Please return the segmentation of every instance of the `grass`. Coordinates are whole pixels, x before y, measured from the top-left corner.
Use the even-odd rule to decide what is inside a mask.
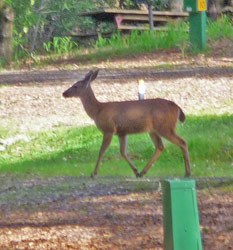
[[[215,41],[224,38],[233,39],[233,35],[232,22],[229,16],[222,15],[220,19],[219,17],[216,22],[214,22],[210,20],[208,20],[207,25],[207,38],[211,41]]]
[[[30,142],[19,142],[7,148],[7,151],[1,152],[0,165],[0,174],[10,174],[22,176],[33,175],[38,175],[42,177],[71,176],[89,176],[94,169],[102,139],[102,136],[96,127],[72,128],[67,128],[61,127],[45,132],[34,132],[29,134]],[[232,166],[233,162],[233,116],[206,116],[200,117],[192,116],[188,117],[184,125],[178,125],[178,133],[188,142],[190,154],[192,174],[196,177],[208,176],[213,177],[233,176]],[[149,171],[147,176],[156,176],[160,177],[169,176],[184,176],[184,167],[182,154],[180,149],[176,146],[164,140],[166,149],[159,159]],[[119,143],[117,137],[114,137],[113,141],[106,153],[99,172],[99,176],[133,176],[133,172],[125,161],[121,157],[119,151]],[[148,134],[130,135],[128,149],[130,157],[141,171],[153,153],[153,145]],[[0,129],[2,139],[9,136],[9,130]]]
[[[172,25],[168,25],[168,30],[163,32],[151,31],[141,31],[133,30],[130,36],[121,36],[120,32],[116,33],[111,39],[106,39],[100,36],[98,41],[96,43],[96,47],[100,49],[110,47],[116,54],[120,52],[133,54],[137,54],[145,52],[150,52],[156,49],[168,49],[176,47],[179,47],[181,43],[188,40],[188,35],[186,31],[187,27],[187,23],[181,23],[176,26]]]
[[[187,23],[182,22],[176,26],[172,24],[168,25],[168,30],[164,31],[148,31],[150,30],[141,31],[133,30],[130,35],[126,36],[122,36],[120,32],[116,33],[110,38],[104,38],[100,35],[98,39],[95,44],[94,48],[90,49],[88,54],[84,55],[79,53],[76,56],[79,61],[81,60],[82,62],[87,61],[95,62],[103,60],[107,58],[123,58],[127,56],[133,56],[138,55],[144,53],[151,52],[155,50],[163,49],[167,50],[173,48],[180,48],[183,54],[184,46],[186,49],[186,44],[188,41],[188,36],[189,36],[187,31],[188,27]]]
[[[99,54],[100,56],[104,54],[103,58],[110,57],[123,57],[127,55],[134,55],[141,54],[146,52],[150,52],[161,49],[168,50],[172,48],[179,48],[183,56],[183,58],[188,51],[189,45],[189,32],[187,32],[189,29],[189,23],[181,22],[176,25],[170,24],[167,31],[160,32],[152,31],[132,31],[131,36],[123,36],[119,33],[115,34],[112,38],[108,39],[99,36],[99,38],[95,45],[98,50],[98,54],[93,58],[97,58]],[[208,19],[206,32],[208,41],[211,42],[225,38],[229,39],[233,39],[233,32],[231,20],[228,16],[223,15],[214,22]],[[207,45],[206,51],[211,50]],[[195,50],[192,50],[192,53],[195,53]]]
[[[43,43],[44,48],[46,52],[50,54],[50,53],[54,53],[59,55],[62,54],[66,53],[67,54],[71,53],[71,52],[73,48],[78,46],[76,42],[73,41],[71,37],[54,37],[52,41],[45,43]]]

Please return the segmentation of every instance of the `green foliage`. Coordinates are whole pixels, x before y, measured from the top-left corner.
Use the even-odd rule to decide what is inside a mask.
[[[169,4],[169,0],[134,0],[134,2],[139,3],[143,3],[147,5],[152,5],[152,8],[156,10],[161,10],[159,11],[166,10],[168,8]]]
[[[74,47],[77,47],[78,45],[77,43],[73,41],[71,37],[54,37],[52,42],[45,43],[43,44],[44,48],[47,53],[52,53],[52,52],[56,54],[60,55],[64,53],[70,53]]]
[[[219,18],[218,18],[216,22],[214,22],[210,19],[208,19],[207,31],[207,35],[208,39],[214,41],[218,40],[222,38],[226,38],[233,39],[233,33],[232,22],[229,16],[225,15],[223,15]]]
[[[165,10],[167,9],[169,5],[169,1],[167,0],[122,0],[122,7],[125,9],[139,9],[141,4],[143,4],[147,6],[149,4],[153,6],[151,7],[155,10]],[[116,6],[116,2],[120,3],[120,0],[103,0],[104,4],[102,4],[106,7],[114,7]]]
[[[15,1],[11,0],[5,0],[6,3],[14,9],[15,16],[14,23],[14,38],[13,45],[15,53],[15,59],[17,60],[21,58],[31,54],[35,49],[40,48],[43,43],[50,41],[54,37],[59,37],[63,36],[71,31],[78,23],[82,23],[83,18],[79,16],[79,12],[86,11],[93,9],[95,1],[77,0],[66,0],[62,1],[52,0],[49,1],[45,0],[19,0]]]
[[[82,19],[81,19],[78,25],[79,29],[83,32],[89,32],[94,30],[95,28],[95,23],[91,17],[86,17]]]
[[[132,31],[131,36],[121,36],[120,32],[114,34],[111,39],[104,38],[100,35],[98,40],[95,45],[99,50],[97,57],[101,58],[100,59],[108,56],[111,57],[122,57],[127,55],[144,53],[159,49],[164,49],[179,48],[184,58],[186,52],[189,47],[189,24],[185,22],[182,22],[177,25],[168,24],[168,29],[165,31]],[[218,22],[213,22],[208,20],[207,29],[207,36],[210,41],[214,41],[218,39],[225,38],[233,39],[233,32],[232,25],[230,20],[228,16],[223,16],[216,21]],[[105,55],[102,58],[101,54],[101,53]]]
[[[4,59],[0,59],[0,69],[5,67],[6,63],[6,60]]]
[[[108,39],[104,38],[100,35],[95,47],[102,48],[110,47],[112,51],[116,51],[119,52],[119,50],[123,52],[127,50],[129,54],[130,53],[138,54],[139,53],[152,51],[156,49],[168,49],[176,47],[183,48],[184,44],[188,42],[188,35],[187,31],[188,24],[182,23],[176,26],[170,24],[167,31],[136,31],[138,30],[132,31],[131,36],[121,36],[120,32],[114,34],[112,38]]]
[[[116,31],[116,25],[114,23],[106,22],[101,22],[98,26],[98,31],[101,33],[106,33],[110,32],[111,33]]]
[[[49,53],[57,51],[58,54],[70,52],[72,48],[78,47],[70,40],[68,41],[66,37],[75,27],[84,32],[94,31],[95,25],[94,20],[89,17],[81,17],[79,12],[88,11],[96,8],[105,7],[113,7],[117,4],[115,0],[105,0],[101,1],[93,0],[66,0],[62,1],[52,0],[5,0],[5,3],[12,7],[15,12],[13,48],[14,53],[13,57],[16,61],[30,57],[35,61],[35,55],[40,53],[43,48]],[[96,43],[95,47],[104,49],[104,53],[106,56],[106,50],[113,49],[112,54],[121,56],[130,53],[139,53],[147,51],[149,52],[156,49],[166,49],[178,47],[184,56],[186,50],[188,46],[188,34],[187,30],[188,24],[182,24],[175,26],[170,25],[167,32],[153,32],[149,31],[141,32],[134,31],[130,37],[120,37],[119,33],[115,34],[109,41],[100,36]],[[214,40],[224,38],[233,39],[233,31],[231,21],[229,17],[223,16],[215,22],[208,21],[207,30],[207,36],[209,40]],[[98,32],[103,33],[112,32],[117,27],[107,22],[103,22],[98,27]],[[152,0],[153,9],[164,10],[168,5],[168,1]],[[124,5],[128,8],[138,8],[139,1],[125,0]],[[65,49],[65,45],[69,47]]]
[[[29,174],[45,176],[89,176],[94,169],[102,139],[102,134],[98,131],[96,127],[76,128],[68,129],[61,127],[50,131],[33,133],[27,136],[30,138],[30,142],[19,142],[7,148],[7,151],[1,152],[0,165],[0,173],[16,173],[25,175]],[[233,129],[233,116],[215,116],[193,117],[188,116],[184,125],[178,125],[178,132],[187,142],[189,146],[191,165],[193,176],[232,176],[232,163],[233,151],[232,147]],[[184,164],[181,150],[176,146],[164,140],[165,150],[158,160],[148,173],[148,176],[184,176]],[[120,155],[118,138],[114,137],[113,141],[106,153],[100,168],[100,176],[133,176],[133,172]],[[129,145],[128,149],[130,158],[133,160],[140,170],[144,167],[154,153],[154,149],[153,144],[147,134],[129,136]],[[9,126],[8,130],[0,129],[2,136],[6,133],[9,135]]]

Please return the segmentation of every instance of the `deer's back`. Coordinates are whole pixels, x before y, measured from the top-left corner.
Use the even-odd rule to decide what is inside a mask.
[[[95,121],[98,128],[104,132],[109,132],[121,135],[147,132],[156,131],[161,134],[169,127],[175,128],[179,112],[179,108],[174,102],[163,99],[158,98],[156,99],[149,99],[137,101],[111,102],[105,103],[101,103],[101,108]]]

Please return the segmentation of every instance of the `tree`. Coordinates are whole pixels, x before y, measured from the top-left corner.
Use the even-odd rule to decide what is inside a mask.
[[[12,51],[12,35],[13,23],[14,15],[13,10],[2,1],[0,1],[0,59],[3,59],[7,61],[8,63],[11,59]]]
[[[183,12],[183,4],[184,0],[170,0],[170,7],[171,11],[176,12]]]
[[[215,21],[220,13],[221,13],[224,8],[229,8],[229,11],[230,9],[232,13],[233,7],[233,0],[208,0],[207,9],[207,14],[211,19]]]
[[[26,53],[30,53],[39,48],[46,42],[50,40],[55,36],[62,36],[66,35],[76,26],[83,23],[83,18],[79,16],[79,12],[90,10],[99,5],[99,1],[95,0],[65,0],[61,1],[53,0],[4,0],[8,5],[13,8],[15,14],[14,27],[14,49],[19,51],[21,54],[23,50],[25,54]]]

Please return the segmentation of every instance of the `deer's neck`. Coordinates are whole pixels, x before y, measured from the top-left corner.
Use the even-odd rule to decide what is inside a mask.
[[[84,108],[87,114],[88,114],[94,121],[99,111],[100,107],[100,103],[96,98],[91,87],[88,87],[88,88],[84,94],[84,95],[81,96],[81,100]]]

